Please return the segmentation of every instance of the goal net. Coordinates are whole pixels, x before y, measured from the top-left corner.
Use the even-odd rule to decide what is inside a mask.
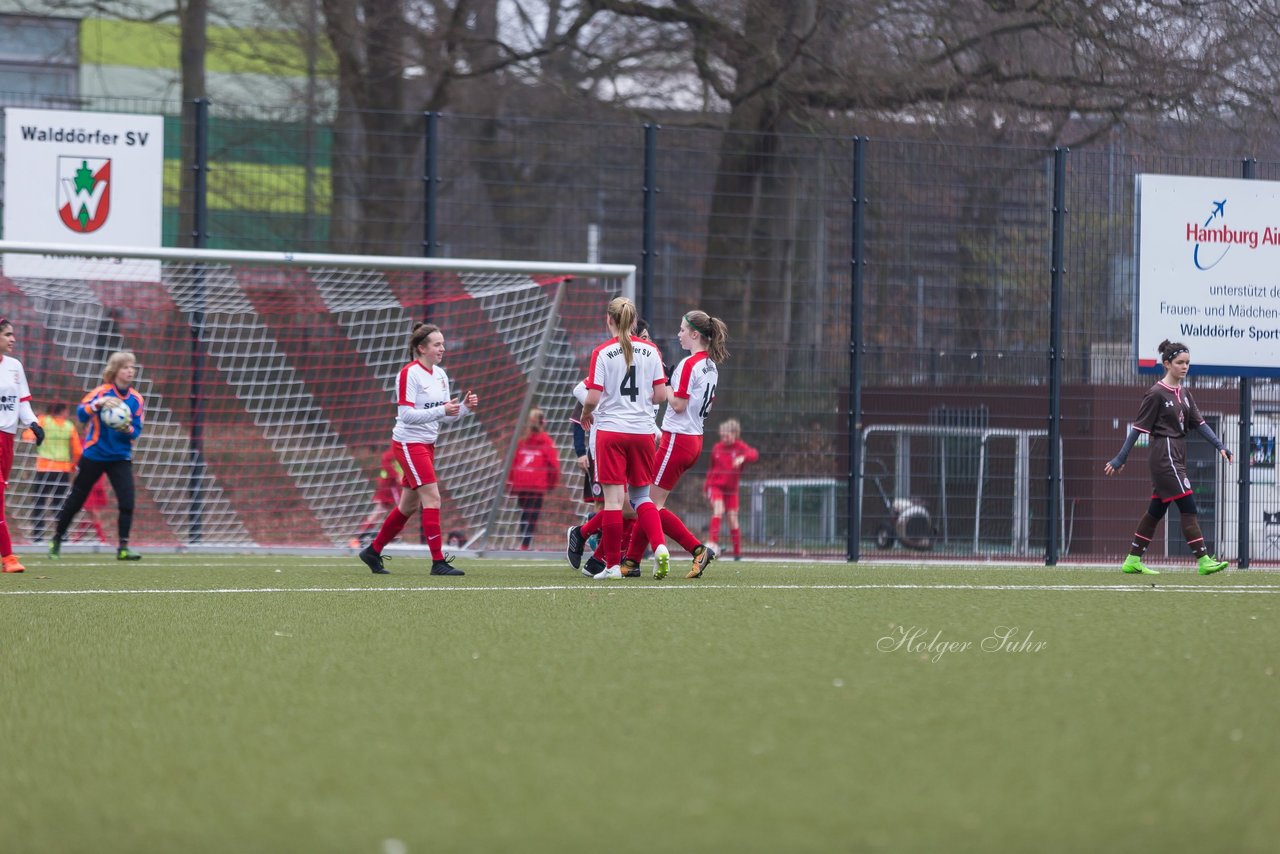
[[[480,400],[478,413],[443,428],[435,459],[443,499],[442,528],[473,548],[517,548],[520,538],[519,509],[507,489],[508,469],[531,407],[540,407],[560,455],[561,485],[546,496],[537,544],[560,546],[565,523],[583,512],[569,417],[587,356],[602,336],[604,307],[611,296],[634,292],[634,268],[626,265],[566,264],[167,249],[93,248],[93,256],[65,247],[0,241],[3,312],[16,325],[15,355],[26,369],[38,415],[58,401],[73,409],[87,390],[99,384],[106,359],[114,350],[132,351],[140,366],[134,385],[146,400],[146,423],[133,455],[137,497],[132,541],[139,545],[178,547],[329,547],[350,545],[372,513],[376,478],[395,422],[395,378],[407,361],[411,325],[421,318],[440,326],[447,344],[445,366],[457,395],[473,389]],[[19,441],[7,496],[8,521],[16,544],[30,543],[39,527],[49,536],[59,502],[36,501],[34,446]],[[108,541],[115,543],[113,500],[102,515]],[[402,544],[420,544],[420,525],[414,519],[402,535]]]

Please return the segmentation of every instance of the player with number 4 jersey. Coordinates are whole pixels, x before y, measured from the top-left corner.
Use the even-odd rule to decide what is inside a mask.
[[[609,303],[605,323],[612,338],[594,349],[591,354],[586,382],[587,393],[580,421],[588,431],[595,424],[595,474],[603,492],[601,536],[606,567],[594,578],[623,578],[620,566],[622,544],[622,507],[625,496],[636,510],[638,524],[655,545],[655,577],[666,577],[670,556],[665,546],[659,514],[648,494],[654,477],[654,406],[666,402],[668,389],[660,352],[654,343],[631,336],[637,316],[632,300],[620,296]]]
[[[726,324],[702,311],[694,310],[682,317],[678,337],[681,347],[689,353],[675,368],[669,381],[672,388],[656,458],[655,484],[650,493],[661,519],[664,535],[677,542],[691,554],[693,559],[687,578],[699,578],[716,555],[714,549],[699,541],[676,515],[664,506],[666,499],[682,475],[695,464],[701,453],[705,419],[713,406],[718,378],[718,364],[728,358]],[[623,559],[623,569],[637,566],[648,544],[644,530],[634,530]]]

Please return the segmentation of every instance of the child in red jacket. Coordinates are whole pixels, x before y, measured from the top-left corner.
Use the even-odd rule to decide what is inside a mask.
[[[728,419],[719,426],[720,441],[711,448],[711,461],[705,482],[706,494],[711,506],[709,543],[718,543],[722,516],[726,517],[729,524],[734,559],[739,561],[741,540],[738,515],[738,492],[742,465],[758,460],[758,451],[741,440],[741,428],[737,419]]]
[[[516,448],[508,483],[508,490],[514,495],[521,510],[521,549],[526,551],[530,548],[541,511],[545,494],[558,486],[560,479],[559,455],[553,440],[545,429],[545,416],[541,409],[535,407],[530,410],[526,432]]]

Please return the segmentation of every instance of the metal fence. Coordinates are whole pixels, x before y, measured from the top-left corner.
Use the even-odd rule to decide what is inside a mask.
[[[727,320],[732,342],[706,444],[724,419],[736,418],[761,458],[743,469],[740,516],[746,554],[1089,561],[1120,559],[1149,493],[1144,464],[1130,465],[1120,478],[1103,479],[1101,464],[1115,452],[1150,380],[1133,368],[1134,176],[1143,172],[1240,178],[1242,158],[1204,156],[1194,140],[1172,139],[1157,151],[1115,141],[1071,152],[1032,147],[957,144],[939,140],[800,133],[750,135],[679,124],[603,123],[517,116],[320,114],[215,104],[207,106],[205,164],[183,155],[181,130],[200,110],[133,101],[84,104],[87,109],[166,113],[166,245],[640,264],[640,301],[670,362],[680,357],[675,336],[683,312],[697,306]],[[1193,472],[1204,530],[1222,556],[1280,560],[1273,455],[1255,454],[1248,502],[1240,502],[1241,469],[1216,462],[1194,439]],[[1269,381],[1194,377],[1191,386],[1203,411],[1233,448],[1274,438],[1280,391]],[[694,531],[707,531],[710,509],[701,491],[706,453],[671,500]],[[1163,526],[1152,557],[1184,555],[1175,524]],[[902,513],[929,524],[928,537],[901,536]],[[205,169],[208,191],[198,199],[180,178]],[[1277,161],[1249,164],[1258,179],[1280,178]],[[203,209],[201,234],[183,228]]]

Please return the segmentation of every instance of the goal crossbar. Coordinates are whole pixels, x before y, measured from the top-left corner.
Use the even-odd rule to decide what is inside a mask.
[[[169,247],[83,246],[53,243],[0,240],[0,251],[34,255],[104,256],[135,259],[258,264],[298,267],[370,268],[415,271],[557,274],[619,279],[623,281],[623,295],[635,300],[636,265],[569,262],[506,261],[493,259],[428,258],[395,256],[173,248]]]

